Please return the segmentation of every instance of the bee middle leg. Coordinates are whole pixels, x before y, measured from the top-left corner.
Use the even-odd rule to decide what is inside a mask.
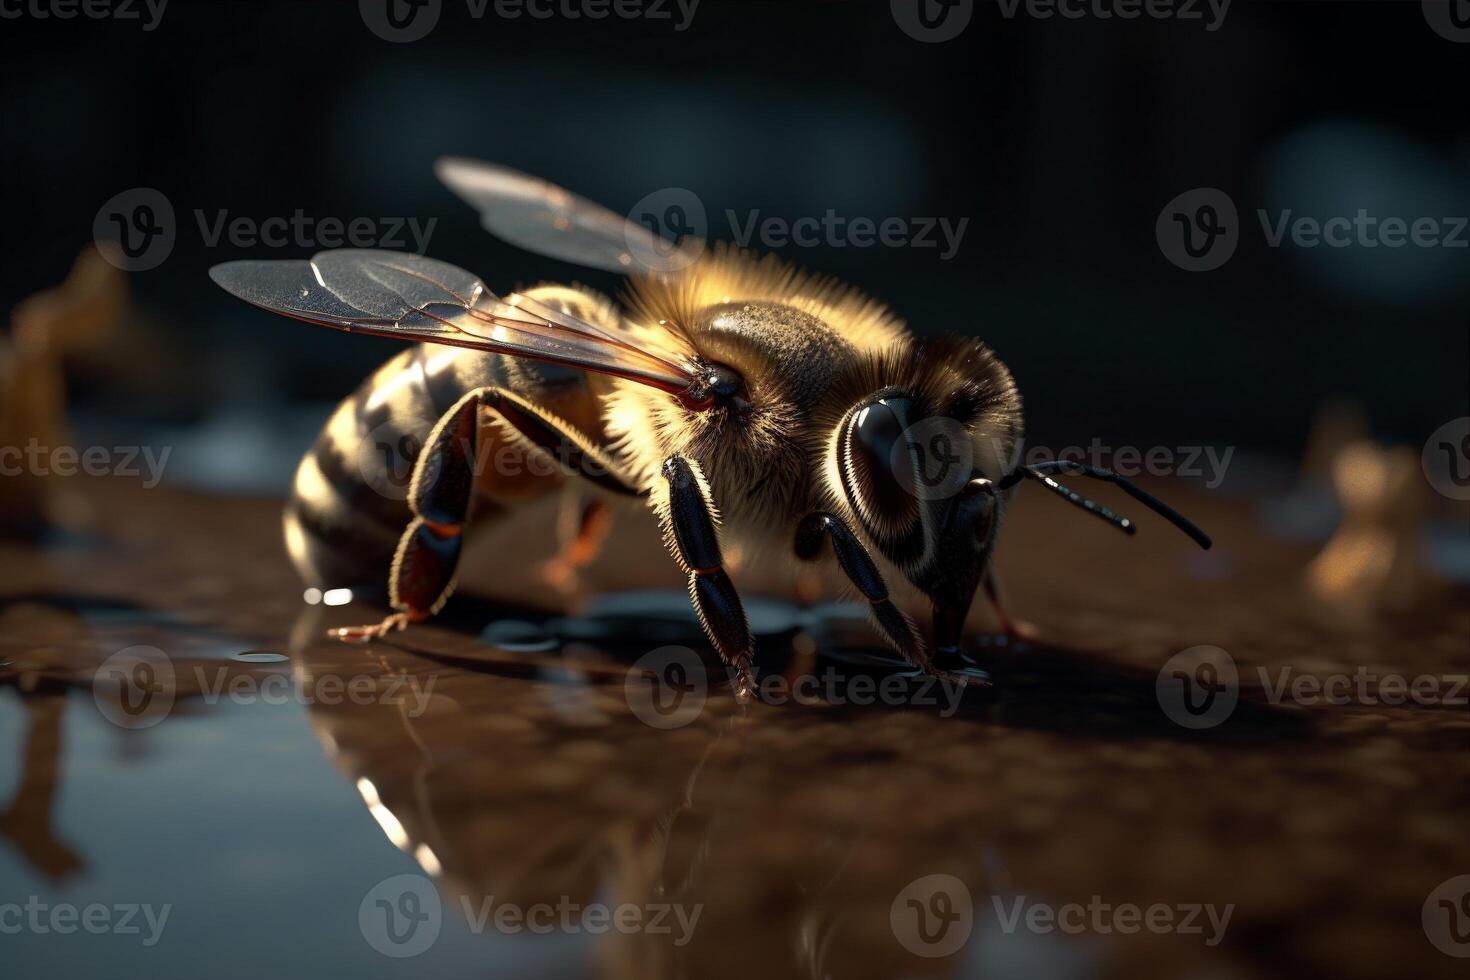
[[[603,451],[570,425],[504,388],[489,386],[469,392],[451,407],[432,429],[415,462],[408,498],[413,517],[397,545],[389,580],[389,600],[396,611],[377,624],[334,629],[329,635],[346,641],[365,642],[435,615],[449,598],[474,495],[480,427],[479,410],[483,407],[495,413],[514,433],[534,447],[552,454],[566,472],[582,477],[607,490],[635,496],[642,494]]]
[[[798,526],[795,544],[796,557],[804,561],[814,560],[819,554],[825,539],[830,538],[840,567],[849,580],[869,603],[874,622],[887,640],[905,660],[926,673],[954,680],[962,684],[976,683],[973,679],[944,671],[933,664],[915,625],[892,601],[885,581],[866,549],[842,520],[832,513],[818,512],[807,517]]]

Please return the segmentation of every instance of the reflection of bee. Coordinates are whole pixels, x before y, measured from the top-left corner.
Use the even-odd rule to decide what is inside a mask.
[[[830,538],[838,564],[870,604],[875,625],[908,661],[934,672],[915,626],[895,605],[869,550],[875,551],[932,601],[935,641],[941,650],[957,650],[964,619],[978,586],[997,598],[989,563],[1003,508],[1015,483],[1028,476],[1131,533],[1131,523],[1059,486],[1047,473],[1062,471],[1110,479],[1208,546],[1208,539],[1182,517],[1112,474],[1068,462],[1010,468],[1022,429],[1020,399],[1008,370],[984,344],[970,338],[916,343],[888,309],[848,287],[733,250],[671,245],[647,229],[547,183],[507,169],[463,161],[442,161],[440,177],[481,211],[486,227],[516,245],[592,267],[636,273],[625,310],[587,289],[547,285],[499,299],[472,275],[445,263],[411,254],[353,250],[322,252],[308,262],[231,262],[211,270],[216,283],[251,303],[288,316],[353,332],[426,341],[391,360],[340,407],[300,467],[286,521],[289,548],[302,573],[323,587],[354,584],[389,567],[392,614],[379,624],[337,631],[343,639],[370,639],[434,614],[451,590],[466,522],[494,520],[513,512],[515,502],[550,490],[559,480],[485,464],[503,446],[551,454],[562,472],[602,493],[646,498],[658,517],[673,557],[687,571],[692,601],[714,647],[735,670],[741,695],[753,685],[752,640],[741,601],[723,565],[717,527],[766,557],[784,553],[815,561]],[[394,461],[420,442],[409,483],[392,493]]]

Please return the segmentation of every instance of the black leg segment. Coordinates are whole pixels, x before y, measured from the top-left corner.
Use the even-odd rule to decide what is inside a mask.
[[[746,698],[754,691],[753,656],[753,639],[739,595],[724,568],[710,500],[693,461],[681,456],[672,456],[663,463],[662,472],[667,488],[667,510],[663,515],[676,559],[688,574],[691,598],[708,638],[721,656],[736,672],[735,686],[737,697]]]
[[[816,513],[803,520],[797,529],[796,554],[803,560],[811,560],[819,555],[824,539],[830,537],[838,563],[850,581],[869,602],[874,620],[886,638],[906,660],[926,669],[929,662],[921,639],[914,625],[891,601],[885,581],[863,545],[840,519],[829,513]]]

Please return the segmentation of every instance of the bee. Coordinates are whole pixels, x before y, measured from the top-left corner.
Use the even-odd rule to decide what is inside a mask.
[[[739,249],[668,240],[651,229],[540,179],[487,163],[444,158],[435,170],[450,188],[479,211],[487,230],[526,250],[632,276],[622,305],[582,286],[544,285],[499,297],[473,274],[418,254],[349,249],[321,252],[308,261],[235,261],[212,268],[213,281],[243,300],[278,314],[346,331],[419,342],[392,359],[340,406],[300,465],[284,518],[288,550],[305,580],[325,587],[386,580],[392,613],[378,623],[332,631],[340,639],[365,642],[434,616],[450,596],[467,527],[512,519],[520,505],[572,480],[584,483],[596,506],[610,497],[639,498],[652,508],[709,641],[730,668],[741,699],[756,687],[753,637],[721,546],[733,539],[756,560],[834,561],[868,605],[875,628],[905,660],[924,672],[947,674],[976,592],[982,588],[1009,630],[991,561],[1003,516],[1018,483],[1028,478],[1131,535],[1134,523],[1064,487],[1056,473],[1109,480],[1208,548],[1210,538],[1174,510],[1112,472],[1068,461],[1013,466],[1023,431],[1022,401],[1009,369],[982,341],[965,337],[919,341],[886,306],[851,287]],[[411,421],[437,418],[413,454],[411,479],[402,495],[379,492],[393,453],[373,453],[411,436]],[[876,556],[930,600],[934,658],[915,624],[895,603]],[[541,476],[482,464],[505,446],[554,460]],[[579,539],[591,551],[599,522],[590,509]]]

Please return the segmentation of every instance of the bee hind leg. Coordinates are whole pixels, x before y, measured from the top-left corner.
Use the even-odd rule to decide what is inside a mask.
[[[570,496],[565,504],[561,524],[573,524],[571,528],[562,530],[562,542],[558,552],[541,566],[541,576],[554,588],[565,594],[573,594],[579,589],[581,572],[597,558],[601,551],[613,523],[612,513],[607,503],[599,499],[584,501]],[[568,504],[575,505],[574,512],[568,513]]]
[[[928,674],[954,681],[960,685],[983,684],[978,678],[950,673],[934,665],[913,621],[903,614],[892,601],[885,581],[866,549],[842,520],[833,514],[818,512],[806,517],[798,527],[795,544],[796,557],[804,561],[814,560],[819,555],[825,539],[830,538],[840,567],[853,585],[869,603],[873,621],[884,637],[906,661]]]
[[[377,624],[330,630],[331,637],[353,642],[366,642],[435,615],[452,593],[465,528],[474,498],[480,407],[489,408],[519,436],[536,447],[552,454],[567,472],[581,476],[606,489],[637,496],[639,492],[606,455],[574,428],[503,388],[485,387],[466,394],[438,420],[416,459],[407,501],[414,515],[396,549],[389,581],[389,600],[396,611]]]
[[[690,595],[706,634],[722,659],[736,671],[734,686],[737,697],[746,701],[754,692],[753,639],[739,595],[724,567],[708,488],[696,461],[676,455],[665,460],[661,470],[667,489],[667,500],[658,504],[659,515],[675,558],[687,573]]]
[[[1017,641],[1036,642],[1040,640],[1040,629],[1028,621],[1014,618],[1009,615],[995,571],[992,567],[987,570],[982,580],[982,587],[1000,628],[1009,637]]]

